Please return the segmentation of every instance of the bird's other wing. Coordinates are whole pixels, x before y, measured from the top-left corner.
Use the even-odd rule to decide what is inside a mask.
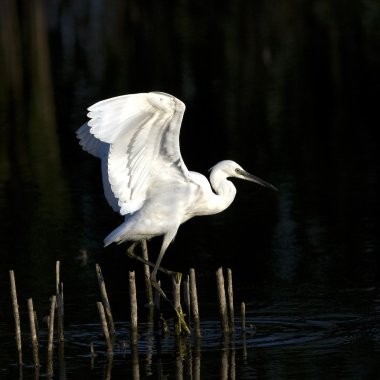
[[[104,100],[95,104],[89,108],[89,122],[90,132],[98,139],[109,144],[108,161],[108,181],[115,197],[118,201],[119,212],[123,215],[134,212],[140,208],[146,199],[146,193],[154,178],[158,178],[161,173],[157,173],[158,164],[165,165],[165,174],[172,173],[188,180],[189,176],[188,171],[181,157],[179,145],[179,134],[185,106],[181,101],[170,95],[156,92],[120,96]]]
[[[108,155],[109,148],[109,144],[106,143],[98,139],[90,132],[90,128],[86,122],[76,131],[76,135],[79,140],[79,143],[82,149],[95,156],[101,159]]]
[[[86,122],[76,132],[77,138],[79,139],[79,143],[85,151],[101,159],[101,166],[103,186],[105,197],[107,201],[114,211],[118,212],[120,209],[117,198],[115,198],[108,180],[108,172],[107,167],[110,144],[104,142],[98,139],[92,134],[90,132],[90,128]]]

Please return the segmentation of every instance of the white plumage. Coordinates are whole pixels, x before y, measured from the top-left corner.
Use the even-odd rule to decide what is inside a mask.
[[[252,181],[275,190],[274,186],[246,172],[235,162],[228,160],[219,162],[211,169],[210,182],[201,174],[188,171],[180,153],[179,137],[181,124],[185,109],[185,104],[173,96],[162,92],[151,92],[119,96],[101,101],[88,108],[88,116],[90,120],[77,130],[77,135],[84,150],[101,159],[102,174],[105,196],[111,207],[125,217],[124,222],[104,239],[105,245],[127,241],[140,241],[162,235],[163,239],[161,250],[152,272],[152,284],[157,287],[156,273],[167,248],[175,236],[180,225],[194,216],[215,214],[224,210],[232,203],[236,194],[236,187],[226,178],[234,177]]]

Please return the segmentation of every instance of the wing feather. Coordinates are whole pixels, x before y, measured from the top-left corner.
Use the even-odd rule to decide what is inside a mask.
[[[90,120],[76,132],[83,149],[102,159],[103,182],[106,197],[110,205],[122,215],[135,212],[143,205],[150,185],[153,181],[164,180],[157,172],[157,162],[165,166],[165,172],[190,181],[189,173],[181,157],[179,142],[179,134],[185,106],[181,101],[171,95],[157,92],[151,92],[119,96],[101,101],[88,108]]]
[[[104,157],[108,154],[109,144],[103,142],[98,139],[92,134],[91,134],[87,123],[84,123],[76,132],[77,138],[80,140],[80,144],[84,150],[96,157],[100,158]]]

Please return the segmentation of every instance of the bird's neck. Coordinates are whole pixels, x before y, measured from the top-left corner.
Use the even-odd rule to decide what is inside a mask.
[[[215,203],[214,207],[215,207],[216,212],[220,212],[228,208],[233,201],[235,197],[236,193],[236,189],[232,182],[228,180],[225,174],[219,171],[212,170],[210,177],[210,182],[212,187],[216,194]]]

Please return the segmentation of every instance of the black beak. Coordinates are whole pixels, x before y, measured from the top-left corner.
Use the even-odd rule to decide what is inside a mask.
[[[276,187],[269,183],[245,171],[241,170],[239,170],[239,174],[243,176],[244,178],[245,179],[249,181],[254,182],[260,185],[271,189],[275,191],[279,191],[278,190]]]

